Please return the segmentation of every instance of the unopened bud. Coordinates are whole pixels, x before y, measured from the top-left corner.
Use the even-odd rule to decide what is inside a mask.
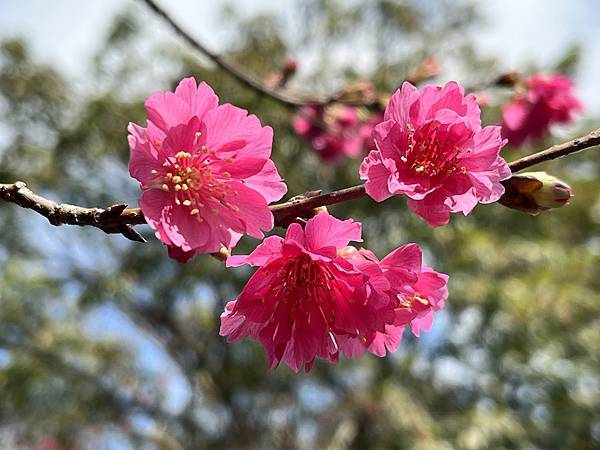
[[[297,71],[298,65],[296,60],[292,58],[286,58],[285,62],[284,60],[283,71],[284,73],[291,74],[295,73]]]
[[[499,201],[499,202],[505,206],[535,215],[543,211],[567,205],[573,194],[571,187],[559,179],[545,172],[527,172],[513,175],[510,179],[503,182],[506,191]]]

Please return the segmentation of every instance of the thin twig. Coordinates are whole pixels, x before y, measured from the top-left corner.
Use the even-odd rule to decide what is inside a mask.
[[[347,101],[340,99],[338,94],[327,96],[307,96],[279,89],[273,89],[261,81],[249,75],[233,64],[227,61],[218,54],[210,49],[186,31],[159,5],[153,0],[140,0],[144,3],[155,13],[159,16],[186,42],[192,47],[207,57],[217,65],[243,84],[261,94],[268,96],[285,105],[293,107],[299,107],[309,105],[325,105],[337,102],[355,106],[372,106],[377,102],[353,101]]]
[[[132,240],[144,242],[143,238],[131,226],[147,223],[140,208],[128,208],[122,204],[117,204],[107,208],[88,208],[74,205],[58,203],[36,194],[26,187],[24,182],[20,181],[12,184],[0,184],[0,199],[37,212],[47,218],[52,225],[64,224],[96,227],[108,233],[119,233]],[[315,191],[295,197],[288,201],[270,206],[276,225],[285,227],[298,218],[308,218],[313,215],[316,208],[339,203],[366,196],[364,185],[359,185],[323,194]],[[513,173],[537,164],[559,158],[600,144],[600,129],[583,136],[508,163]]]
[[[594,146],[600,145],[600,128],[586,135],[564,143],[555,145],[547,149],[519,159],[510,163],[509,166],[513,173],[537,164],[562,157],[582,150]]]

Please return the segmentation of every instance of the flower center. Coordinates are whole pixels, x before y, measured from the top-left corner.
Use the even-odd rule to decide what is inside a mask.
[[[239,207],[231,203],[232,197],[238,196],[238,191],[232,190],[228,181],[231,177],[230,173],[225,171],[214,173],[211,167],[211,163],[214,159],[214,152],[210,152],[204,145],[202,151],[194,155],[184,150],[180,151],[173,157],[166,158],[163,163],[164,171],[161,175],[155,169],[151,173],[157,177],[157,183],[163,191],[173,193],[175,197],[175,203],[188,208],[190,215],[196,216],[197,220],[201,222],[204,220],[199,214],[203,208],[209,207],[213,214],[219,214],[219,208],[224,207],[239,212]],[[225,162],[233,162],[233,159],[229,158]]]
[[[278,278],[284,281],[272,288],[272,293],[277,300],[287,306],[290,312],[295,315],[299,314],[309,318],[308,310],[313,306],[317,308],[325,321],[330,325],[335,319],[334,299],[335,292],[340,290],[339,283],[326,265],[315,261],[306,255],[302,255],[287,261],[279,271]]]
[[[447,177],[458,170],[466,174],[466,168],[460,165],[460,159],[466,154],[472,153],[472,149],[463,150],[457,144],[456,139],[447,127],[442,127],[439,123],[430,122],[417,129],[407,122],[406,126],[408,133],[407,139],[408,143],[406,151],[400,158],[406,169],[417,175],[432,177],[440,175]]]

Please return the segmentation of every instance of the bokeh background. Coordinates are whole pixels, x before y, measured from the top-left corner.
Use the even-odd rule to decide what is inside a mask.
[[[212,257],[197,257],[185,266],[171,260],[148,227],[137,227],[150,241],[142,245],[92,229],[50,226],[41,215],[0,203],[0,449],[192,449],[211,448],[270,449],[591,449],[600,447],[600,153],[591,150],[541,167],[571,183],[576,195],[569,206],[534,217],[496,205],[480,205],[470,217],[454,217],[449,226],[433,230],[408,212],[401,198],[378,205],[365,199],[329,208],[338,217],[351,217],[364,223],[365,244],[381,256],[404,242],[418,242],[425,250],[427,263],[451,275],[448,307],[437,315],[432,330],[418,339],[406,334],[400,350],[384,359],[368,356],[334,366],[318,361],[310,374],[295,374],[284,366],[268,372],[263,348],[249,340],[229,346],[218,334],[219,315],[226,301],[235,298],[252,271],[244,269],[227,270]],[[72,204],[102,206],[121,201],[136,206],[140,188],[127,172],[126,123],[145,121],[142,103],[149,93],[174,87],[181,77],[191,75],[210,83],[223,100],[248,109],[275,129],[273,158],[293,195],[317,188],[329,190],[358,183],[358,160],[345,159],[339,166],[324,165],[291,129],[292,110],[249,90],[190,49],[140,2],[109,0],[99,2],[8,0],[0,2],[0,182],[26,181],[33,190]],[[595,1],[278,0],[160,2],[187,30],[255,76],[266,78],[292,56],[299,67],[289,86],[327,94],[356,79],[370,79],[380,90],[390,92],[426,57],[435,57],[441,69],[438,84],[451,79],[479,89],[508,69],[528,73],[559,70],[573,77],[586,110],[574,126],[557,128],[545,141],[521,150],[504,149],[507,160],[598,128],[600,112],[600,38],[596,27],[600,4]],[[499,104],[511,96],[510,89],[493,89],[483,118],[487,124],[499,122]],[[236,252],[251,250],[258,242],[245,237]]]

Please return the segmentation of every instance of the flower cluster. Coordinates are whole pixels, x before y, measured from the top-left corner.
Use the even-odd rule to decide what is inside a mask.
[[[247,116],[247,111],[228,104],[219,105],[218,97],[204,81],[197,86],[194,78],[185,78],[174,92],[157,93],[150,96],[145,103],[148,116],[146,129],[133,123],[129,125],[129,144],[131,151],[129,166],[131,176],[138,180],[143,191],[140,206],[149,225],[156,230],[156,237],[169,246],[169,255],[184,262],[196,253],[218,252],[222,246],[229,248],[234,247],[244,233],[262,239],[263,232],[273,229],[273,216],[268,207],[269,203],[280,199],[287,190],[270,158],[273,134],[271,127],[263,127],[256,116]]]
[[[375,125],[381,121],[382,117],[379,113],[369,115],[358,108],[336,104],[327,106],[306,106],[300,109],[293,120],[293,128],[295,132],[310,144],[321,160],[330,163],[339,162],[344,155],[354,158],[361,156],[364,152],[373,148],[372,131]]]
[[[505,142],[501,137],[500,127],[495,126],[481,127],[479,106],[473,93],[465,96],[462,87],[455,82],[449,82],[444,87],[428,86],[419,90],[407,82],[392,96],[384,114],[384,121],[375,127],[374,138],[377,149],[370,152],[361,165],[360,172],[361,179],[366,180],[365,186],[367,194],[379,202],[399,193],[409,197],[408,207],[434,227],[449,223],[449,213],[469,214],[478,203],[489,203],[497,201],[505,190],[500,182],[511,176],[511,171],[499,152]]]
[[[231,256],[227,261],[228,266],[247,264],[259,267],[236,300],[228,303],[222,317],[220,333],[231,342],[247,337],[260,341],[267,352],[270,367],[276,367],[281,360],[296,372],[304,366],[307,372],[317,358],[336,363],[341,352],[347,357],[359,356],[366,351],[382,356],[398,347],[404,326],[410,324],[417,336],[421,328],[428,329],[431,324],[433,311],[442,308],[447,295],[447,277],[421,265],[421,251],[415,243],[399,248],[380,261],[370,251],[348,247],[349,241],[361,241],[361,224],[350,220],[339,220],[326,213],[321,213],[308,221],[304,229],[298,224],[289,225],[285,238],[270,236],[248,256]]]
[[[323,210],[306,222],[290,224],[284,237],[268,236],[248,255],[228,256],[227,267],[246,265],[258,267],[236,299],[227,303],[221,318],[220,332],[230,343],[250,336],[265,347],[271,369],[283,362],[293,370],[310,370],[317,358],[336,364],[341,354],[349,359],[368,352],[381,357],[398,348],[406,326],[417,336],[431,327],[434,312],[445,306],[448,277],[422,264],[422,253],[417,243],[401,246],[380,260],[373,252],[349,244],[362,241],[360,222],[338,219]],[[407,82],[390,99],[384,114],[361,115],[361,109],[339,105],[303,107],[293,121],[296,132],[311,142],[324,161],[337,161],[342,154],[357,156],[366,148],[371,150],[361,163],[360,174],[367,194],[379,202],[399,193],[408,196],[408,207],[433,226],[445,225],[452,213],[469,214],[478,203],[497,202],[508,187],[500,202],[510,207],[533,213],[566,204],[573,193],[568,185],[544,173],[534,172],[513,177],[505,160],[498,154],[506,142],[498,126],[481,127],[479,104],[473,94],[466,95],[456,82],[419,89]],[[244,110],[228,104],[220,105],[211,87],[187,77],[174,92],[156,93],[145,102],[148,118],[146,127],[129,124],[130,173],[142,186],[141,209],[157,237],[169,247],[169,255],[185,263],[193,254],[232,249],[244,233],[259,238],[274,226],[274,217],[267,204],[280,199],[287,190],[270,158],[273,132]],[[551,122],[567,121],[580,104],[569,95],[565,79],[532,77],[528,82],[530,94],[504,109],[514,133],[527,121],[530,135],[536,135]],[[357,83],[342,93],[350,98],[372,94],[369,85]]]
[[[511,101],[502,107],[503,127],[503,132],[510,144],[516,147],[521,146],[527,140],[537,140],[548,134],[551,124],[567,124],[572,123],[574,114],[582,110],[582,105],[573,92],[573,83],[568,77],[558,74],[551,75],[537,74],[527,78],[523,87],[515,93]]]

